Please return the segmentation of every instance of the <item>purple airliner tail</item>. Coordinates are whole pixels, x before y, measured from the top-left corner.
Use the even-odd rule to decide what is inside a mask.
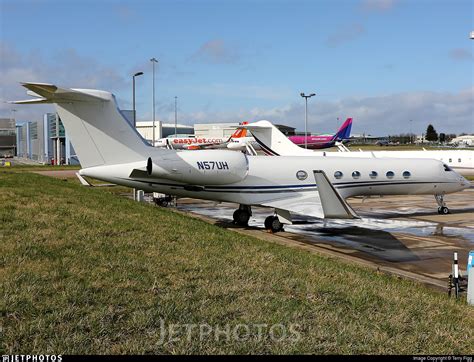
[[[333,140],[338,141],[340,141],[345,140],[350,138],[350,136],[352,125],[352,118],[347,118],[346,120],[334,136]]]

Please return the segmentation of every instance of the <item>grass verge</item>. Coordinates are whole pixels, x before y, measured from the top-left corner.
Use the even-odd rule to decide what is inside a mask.
[[[269,353],[416,354],[472,354],[474,350],[474,313],[472,308],[416,283],[377,273],[365,268],[240,235],[173,212],[117,197],[98,188],[85,188],[70,182],[24,172],[12,172],[0,170],[1,304],[1,354],[190,353]]]

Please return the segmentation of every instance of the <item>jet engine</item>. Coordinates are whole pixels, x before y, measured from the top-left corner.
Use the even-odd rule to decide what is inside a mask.
[[[148,158],[146,167],[148,175],[154,177],[167,179],[194,185],[222,185],[235,183],[244,180],[248,173],[248,160],[246,155],[240,152],[217,150],[198,150],[192,151],[175,152],[163,155],[156,159]]]

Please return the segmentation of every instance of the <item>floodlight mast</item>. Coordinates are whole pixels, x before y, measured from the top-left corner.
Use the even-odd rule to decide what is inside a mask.
[[[307,110],[308,98],[310,98],[316,95],[315,93],[312,93],[308,95],[304,95],[306,94],[302,92],[300,94],[301,97],[305,98],[305,149],[307,149],[307,114]]]

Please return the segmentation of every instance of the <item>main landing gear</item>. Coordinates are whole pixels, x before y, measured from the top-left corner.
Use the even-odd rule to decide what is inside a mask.
[[[252,214],[251,207],[247,205],[240,205],[238,209],[234,212],[233,217],[233,223],[240,226],[248,226],[248,222]]]
[[[440,214],[445,215],[450,213],[449,209],[446,205],[444,201],[444,195],[435,195],[435,198],[438,205],[438,214]]]
[[[276,215],[271,215],[266,218],[264,224],[267,231],[275,233],[281,231],[283,231],[283,225],[280,221]]]

